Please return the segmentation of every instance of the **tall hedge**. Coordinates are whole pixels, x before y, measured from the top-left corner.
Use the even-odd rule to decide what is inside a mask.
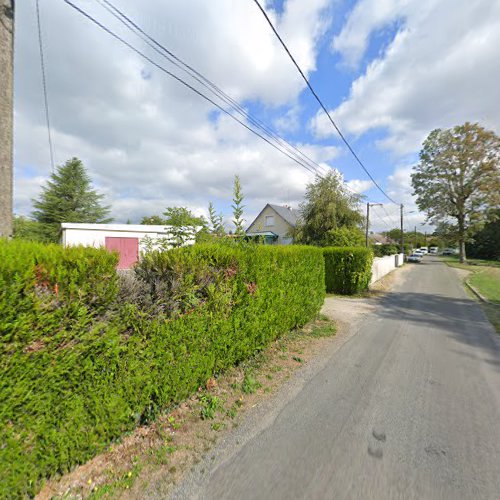
[[[161,409],[188,396],[214,374],[262,349],[279,335],[310,320],[320,309],[324,296],[324,265],[321,250],[307,247],[256,247],[198,246],[149,255],[138,267],[135,279],[129,279],[117,297],[116,257],[99,250],[77,248],[64,250],[59,247],[15,242],[0,244],[1,325],[0,392],[0,497],[33,496],[44,477],[64,472],[92,457],[125,432],[150,419]]]
[[[367,289],[370,283],[372,270],[373,257],[373,253],[370,249],[358,247],[328,247],[323,249],[323,253],[325,264],[325,275],[326,291],[330,293],[344,294],[349,295],[358,293]]]

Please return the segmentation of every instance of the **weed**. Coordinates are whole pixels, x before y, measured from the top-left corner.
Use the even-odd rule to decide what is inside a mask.
[[[181,423],[176,421],[175,417],[171,416],[169,416],[168,419],[167,418],[169,424],[172,429],[172,430],[176,430],[180,428],[181,424],[179,424]]]
[[[121,476],[110,483],[104,484],[100,486],[97,486],[93,489],[88,498],[94,500],[103,498],[107,496],[112,496],[117,490],[124,489],[129,489],[133,485],[135,480],[138,476],[143,466],[136,463],[131,470]]]
[[[303,361],[303,359],[297,356],[293,356],[292,359],[297,362],[302,363]]]
[[[204,420],[209,419],[213,419],[218,409],[220,408],[221,404],[220,397],[208,395],[204,395],[200,398],[201,404],[202,402],[201,417]]]
[[[334,323],[330,322],[324,324],[315,324],[309,334],[312,337],[316,338],[327,337],[332,336],[336,334],[336,327]]]
[[[226,424],[222,422],[212,423],[211,428],[215,431],[219,431],[225,428],[226,426]]]
[[[236,404],[231,407],[231,408],[226,411],[227,415],[232,419],[234,419],[236,417],[238,409],[238,408]]]
[[[164,445],[157,448],[159,449],[153,450],[151,452],[154,457],[155,462],[160,465],[164,465],[168,463],[168,458],[177,448],[174,446],[168,445]]]
[[[261,388],[261,384],[254,377],[251,373],[247,372],[245,375],[242,385],[242,389],[243,393],[247,394],[251,394],[255,393],[257,389]]]

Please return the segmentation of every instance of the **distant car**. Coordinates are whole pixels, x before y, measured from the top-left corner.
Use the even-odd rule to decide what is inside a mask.
[[[456,255],[457,253],[458,252],[454,249],[450,248],[447,248],[443,250],[442,254],[443,256]]]
[[[428,248],[426,247],[422,247],[421,246],[420,251],[424,253],[422,254],[427,254],[428,252]]]
[[[422,254],[420,253],[414,253],[410,255],[407,257],[408,262],[420,263],[422,259]]]
[[[425,252],[421,249],[417,249],[413,251],[414,256],[415,255],[420,255],[418,256],[423,257],[424,254],[425,256]]]
[[[432,254],[438,254],[438,249],[439,251],[438,247],[430,247],[429,249],[429,253]]]

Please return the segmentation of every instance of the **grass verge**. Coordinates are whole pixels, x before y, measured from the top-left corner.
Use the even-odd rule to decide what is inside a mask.
[[[166,494],[181,480],[182,476],[210,450],[225,430],[238,426],[245,412],[278,390],[294,372],[323,350],[337,330],[334,322],[324,315],[319,315],[316,320],[299,330],[292,331],[275,341],[266,349],[243,363],[208,381],[206,387],[200,387],[197,394],[175,408],[159,416],[155,422],[137,429],[110,447],[109,450],[61,477],[49,480],[36,498],[42,499],[83,498],[143,498],[148,484],[161,477],[162,494]]]
[[[471,259],[468,264],[462,264],[458,261],[458,257],[451,256],[441,258],[449,266],[469,271],[471,273],[466,277],[466,281],[472,286],[485,298],[489,301],[489,304],[481,301],[481,305],[486,315],[495,328],[498,334],[500,331],[500,262],[496,261],[488,261],[476,259]]]

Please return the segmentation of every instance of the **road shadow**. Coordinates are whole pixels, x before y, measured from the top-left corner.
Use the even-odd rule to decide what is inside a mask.
[[[481,349],[488,359],[484,359],[500,371],[500,335],[493,333],[493,328],[478,303],[466,298],[455,298],[443,295],[411,292],[390,292],[380,299],[380,307],[376,313],[379,317],[392,320],[410,322],[424,327],[425,332],[430,331],[425,326],[432,328],[438,335],[443,331],[461,343]],[[433,265],[430,261],[427,265]]]

